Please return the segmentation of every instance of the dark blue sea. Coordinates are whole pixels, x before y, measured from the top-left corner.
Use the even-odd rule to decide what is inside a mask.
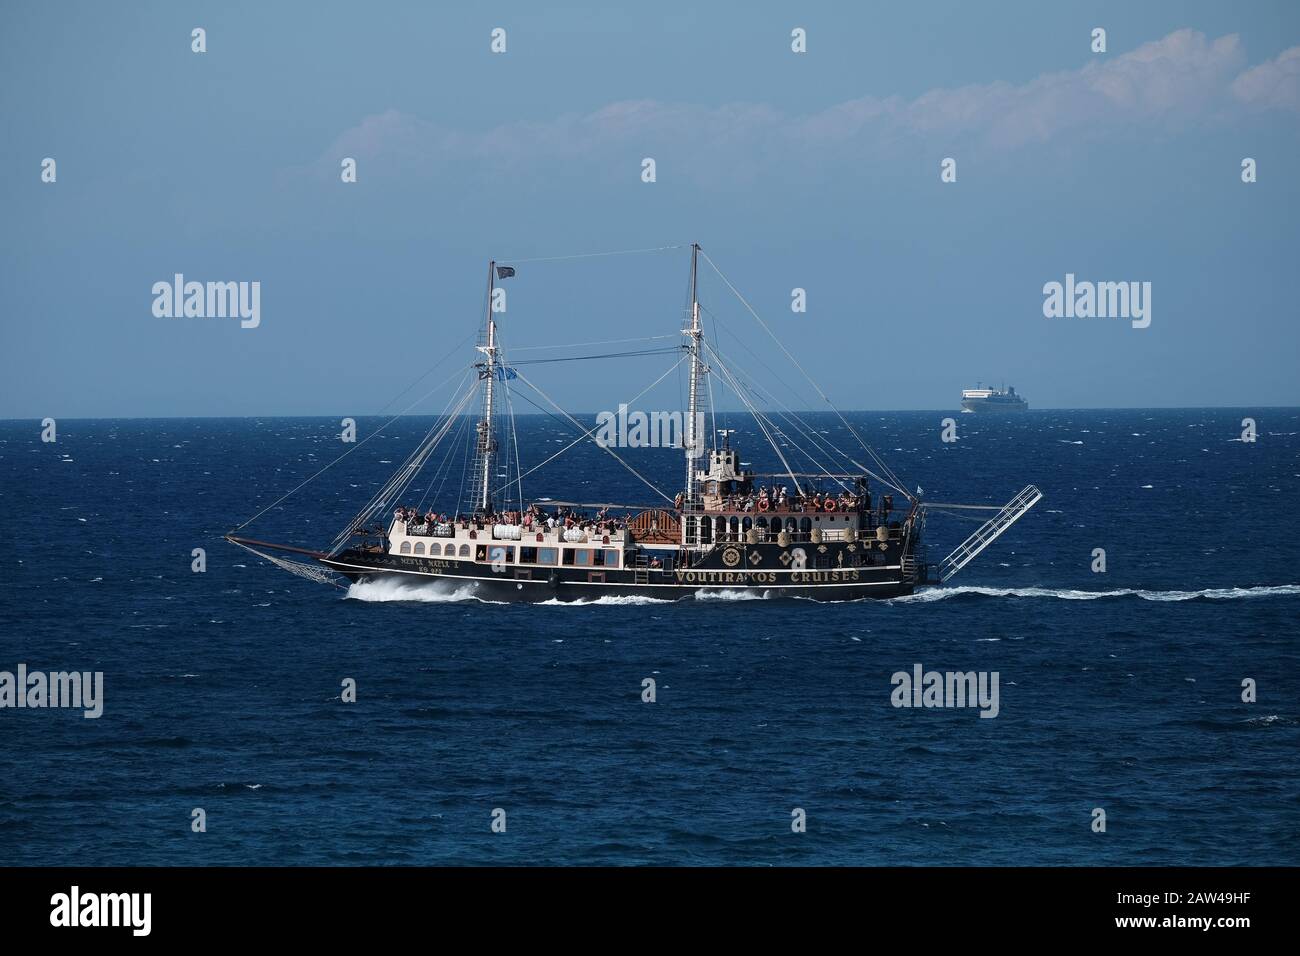
[[[849,417],[898,473],[932,502],[1002,503],[1032,481],[1045,499],[949,585],[895,601],[829,604],[744,599],[727,592],[706,600],[543,606],[496,605],[439,590],[373,585],[341,589],[300,579],[222,540],[223,535],[343,453],[338,419],[58,420],[57,442],[42,442],[39,421],[0,421],[0,507],[6,538],[0,582],[0,669],[103,671],[103,717],[56,709],[0,709],[0,864],[1300,864],[1300,409],[1212,410],[1036,411],[1004,422],[958,415],[959,441],[940,442],[942,412],[858,413]],[[412,450],[431,420],[404,419],[373,438],[381,419],[360,419],[353,453],[244,530],[250,537],[323,548]],[[652,504],[652,493],[597,448],[583,446],[524,480],[525,496]],[[1000,714],[991,720],[972,709],[904,709],[891,706],[892,673],[924,668],[1000,673]],[[541,416],[520,420],[518,441],[526,468],[562,446],[568,432]],[[628,460],[668,490],[680,485],[680,453],[659,449]],[[939,513],[929,520],[930,557],[943,557],[976,523]],[[452,510],[461,474],[445,474],[416,488]],[[733,436],[756,469],[777,465],[753,433]],[[833,415],[815,425],[844,448],[853,444]],[[1257,442],[1241,441],[1243,417],[1258,421]],[[341,701],[343,679],[356,680],[357,702]],[[192,572],[193,548],[206,549],[206,572]],[[806,811],[807,832],[791,832],[794,808]],[[1106,573],[1092,572],[1094,548],[1106,549]],[[206,811],[206,833],[191,831],[193,809]],[[506,833],[492,833],[493,809],[505,810]],[[641,701],[645,677],[657,683],[656,702]],[[1242,701],[1244,679],[1257,682],[1257,702]],[[1094,809],[1105,810],[1106,832],[1093,832]]]

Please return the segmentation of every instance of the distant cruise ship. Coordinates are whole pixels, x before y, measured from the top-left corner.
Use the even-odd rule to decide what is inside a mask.
[[[1014,387],[1003,388],[990,388],[979,387],[972,389],[964,389],[962,393],[962,412],[1001,413],[1022,412],[1028,410],[1029,406],[1027,401],[1017,394]]]

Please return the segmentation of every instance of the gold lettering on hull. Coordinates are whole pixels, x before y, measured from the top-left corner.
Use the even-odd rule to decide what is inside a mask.
[[[444,570],[452,569],[458,567],[458,562],[441,560],[400,557],[398,561],[400,565],[429,573],[439,573]]]
[[[676,570],[675,575],[679,583],[688,584],[724,584],[753,585],[774,584],[778,583],[778,575],[774,572],[691,571],[685,570]],[[860,581],[860,573],[856,568],[846,570],[800,571],[789,573],[788,578],[790,584],[847,583]]]

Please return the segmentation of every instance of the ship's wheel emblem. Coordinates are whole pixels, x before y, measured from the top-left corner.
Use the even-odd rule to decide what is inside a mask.
[[[736,567],[741,561],[741,554],[738,548],[726,548],[722,554],[722,562],[728,567]]]

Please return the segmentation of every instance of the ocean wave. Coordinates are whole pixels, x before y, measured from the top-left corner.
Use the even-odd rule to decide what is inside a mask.
[[[1111,598],[1136,597],[1147,601],[1164,602],[1178,602],[1202,599],[1209,600],[1225,600],[1300,595],[1300,584],[1243,588],[1212,588],[1192,591],[1172,590],[1163,591],[1125,588],[1101,591],[1031,587],[1019,588],[1000,588],[967,586],[931,588],[907,595],[889,599],[889,603],[931,602],[971,594],[994,597],[1049,598],[1064,600],[1097,600]]]
[[[737,601],[760,600],[766,599],[769,595],[768,590],[760,591],[748,589],[727,589],[704,589],[694,592],[692,596],[697,600]]]
[[[409,602],[442,603],[469,601],[478,601],[482,603],[507,603],[478,597],[475,584],[433,580],[423,581],[382,577],[350,584],[344,598],[370,602]]]
[[[649,597],[640,595],[606,595],[593,599],[583,599],[572,601],[565,601],[555,598],[538,603],[539,606],[615,606],[668,604],[675,603],[674,599]]]

